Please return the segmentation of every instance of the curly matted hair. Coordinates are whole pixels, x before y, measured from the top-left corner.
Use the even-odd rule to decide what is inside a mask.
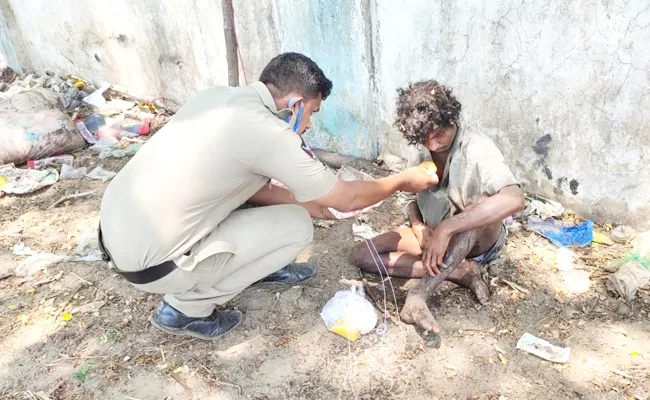
[[[394,125],[412,145],[425,143],[428,137],[428,133],[454,124],[458,125],[461,105],[452,94],[452,89],[442,85],[433,79],[410,84],[407,88],[398,88],[397,115]]]

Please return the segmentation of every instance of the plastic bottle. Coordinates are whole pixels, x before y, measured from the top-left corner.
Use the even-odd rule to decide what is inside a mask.
[[[38,160],[31,160],[27,162],[27,169],[41,169],[51,167],[61,167],[62,165],[66,165],[73,166],[74,157],[71,155],[59,155],[45,158]]]

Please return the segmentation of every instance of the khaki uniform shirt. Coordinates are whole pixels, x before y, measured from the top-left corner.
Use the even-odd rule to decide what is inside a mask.
[[[194,244],[214,230],[231,212],[240,206],[272,179],[279,181],[291,190],[296,200],[304,202],[314,200],[328,193],[338,181],[331,171],[301,148],[302,140],[283,119],[288,111],[279,112],[270,93],[263,83],[257,82],[244,88],[214,87],[199,93],[181,108],[168,124],[152,137],[115,177],[106,190],[101,207],[100,217],[105,246],[111,254],[115,267],[125,271],[136,271],[181,257],[191,249]],[[212,247],[213,252],[233,251],[231,244],[224,242]],[[256,229],[253,225],[241,229]]]
[[[505,186],[520,184],[504,162],[504,158],[499,150],[490,139],[482,135],[469,133],[459,128],[450,152],[444,172],[443,178],[439,185],[416,195],[416,200],[426,225],[433,228],[437,226],[442,220],[454,215],[457,211],[449,200],[450,196],[463,208],[474,202],[482,195],[492,196]],[[430,151],[423,146],[412,147],[408,166],[416,166],[425,161],[432,161]]]

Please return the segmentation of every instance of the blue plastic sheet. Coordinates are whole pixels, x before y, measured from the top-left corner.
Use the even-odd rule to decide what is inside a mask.
[[[569,227],[563,226],[561,222],[551,219],[543,220],[537,217],[530,217],[528,221],[528,227],[548,239],[550,242],[559,247],[587,247],[593,242],[593,228],[594,224],[592,220],[587,220],[579,225]]]

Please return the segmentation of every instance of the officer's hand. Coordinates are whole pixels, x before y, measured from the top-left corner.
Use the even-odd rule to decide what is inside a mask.
[[[405,170],[398,174],[401,180],[400,190],[405,192],[418,193],[428,189],[432,186],[438,184],[439,180],[435,173],[431,174],[424,169],[419,167],[412,167]]]

